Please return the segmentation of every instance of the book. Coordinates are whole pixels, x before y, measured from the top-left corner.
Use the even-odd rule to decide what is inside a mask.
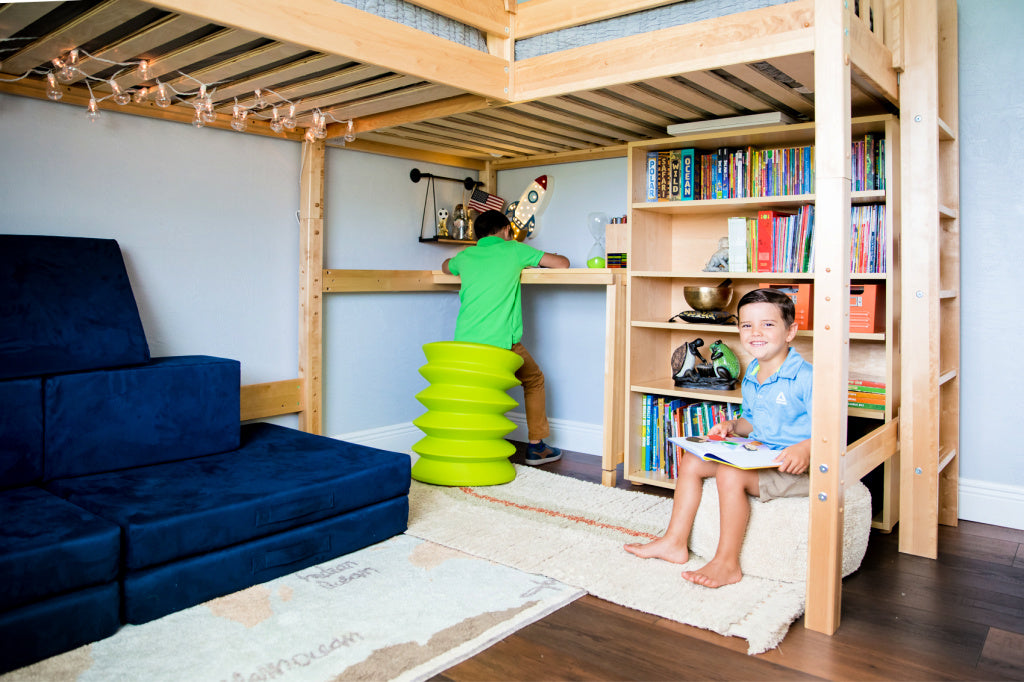
[[[741,469],[775,468],[780,464],[775,461],[782,449],[772,447],[755,440],[735,436],[719,439],[706,436],[694,436],[692,437],[674,438],[670,439],[672,443],[706,461],[718,462]]]
[[[680,150],[680,193],[679,200],[687,201],[695,199],[695,185],[696,181],[695,170],[695,150],[691,148]]]
[[[774,256],[778,245],[775,236],[776,220],[790,214],[774,210],[762,210],[758,212],[757,243],[757,251],[756,272],[774,272],[778,270]]]
[[[747,218],[743,217],[731,217],[727,219],[728,228],[729,250],[729,270],[732,272],[747,272]]]
[[[655,151],[647,151],[646,194],[646,202],[654,202],[658,200],[657,184],[658,170],[658,153]]]

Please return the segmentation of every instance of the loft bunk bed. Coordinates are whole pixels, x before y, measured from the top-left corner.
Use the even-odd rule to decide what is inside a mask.
[[[914,163],[914,172],[904,174],[903,244],[914,244],[916,254],[894,274],[902,314],[901,341],[917,343],[918,352],[902,354],[902,403],[914,406],[847,447],[847,412],[845,395],[849,345],[844,314],[850,270],[844,265],[815,273],[814,354],[835,362],[815,362],[816,388],[812,458],[806,626],[831,634],[840,621],[843,482],[890,461],[889,493],[905,491],[901,498],[901,549],[935,557],[936,522],[955,523],[955,465],[955,432],[940,461],[939,416],[956,410],[955,396],[943,403],[942,387],[957,387],[948,370],[935,379],[940,337],[954,344],[957,333],[944,325],[958,286],[936,272],[956,268],[956,185],[941,177],[940,155],[955,151],[955,1],[922,0],[603,0],[457,1],[451,0],[271,0],[255,3],[232,0],[83,0],[0,4],[0,92],[193,124],[301,142],[299,377],[242,388],[242,417],[250,419],[297,412],[304,431],[321,431],[322,309],[324,295],[347,292],[454,290],[456,282],[429,271],[326,270],[323,260],[325,147],[335,146],[471,169],[492,189],[501,169],[625,156],[630,142],[663,138],[668,124],[776,111],[816,125],[817,262],[847,263],[844,234],[850,207],[849,154],[851,117],[912,110],[913,124],[904,119],[902,164]],[[604,468],[622,461],[623,307],[628,274],[572,271],[528,274],[526,281],[592,283],[609,288]],[[941,480],[946,483],[941,516],[935,507]]]

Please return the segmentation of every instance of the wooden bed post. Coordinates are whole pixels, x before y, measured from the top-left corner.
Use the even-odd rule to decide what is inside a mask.
[[[300,248],[298,375],[301,382],[302,409],[299,413],[299,430],[318,435],[322,433],[321,399],[322,375],[323,248],[325,149],[324,141],[303,141],[302,146],[302,158],[300,178]]]
[[[851,87],[849,35],[849,10],[843,0],[815,0],[815,101],[816,119],[815,160],[816,168],[814,326],[814,402],[812,431],[806,627],[830,635],[838,628],[840,617],[843,536],[844,460],[847,432],[847,393],[849,354],[848,298],[849,294]]]

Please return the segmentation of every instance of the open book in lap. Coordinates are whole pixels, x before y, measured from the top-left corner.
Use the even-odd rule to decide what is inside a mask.
[[[781,448],[774,448],[756,440],[735,436],[720,438],[704,436],[692,436],[688,437],[670,437],[669,441],[687,451],[707,461],[719,462],[742,469],[777,468],[780,462],[773,461],[781,454]]]

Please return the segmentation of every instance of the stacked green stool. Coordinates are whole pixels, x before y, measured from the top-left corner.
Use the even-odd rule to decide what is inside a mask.
[[[420,456],[412,468],[412,479],[431,484],[454,486],[474,486],[503,484],[515,479],[516,471],[509,458],[515,451],[515,446],[504,438],[516,425],[503,414],[519,404],[506,393],[508,389],[521,383],[514,375],[524,360],[514,352],[490,345],[462,342],[435,342],[422,346],[428,362],[419,372],[431,384],[415,396],[429,410],[412,422],[426,434],[411,448]]]

